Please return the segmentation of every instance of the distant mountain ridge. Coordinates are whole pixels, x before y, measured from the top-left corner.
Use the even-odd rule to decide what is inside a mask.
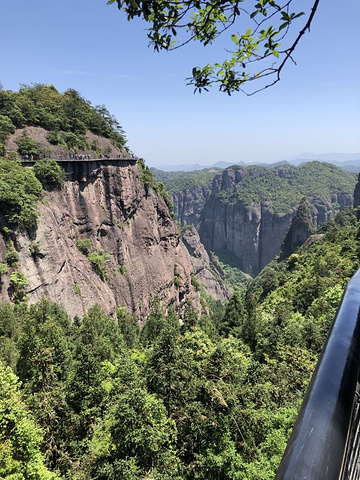
[[[244,161],[235,162],[219,161],[210,165],[202,165],[198,163],[194,163],[173,165],[162,165],[153,167],[154,169],[161,170],[165,172],[179,172],[177,171],[187,172],[212,168],[216,168],[225,169],[235,165],[240,166],[258,165],[267,168],[271,168],[287,164],[297,166],[312,161],[329,162],[345,170],[357,173],[360,172],[360,153],[349,154],[339,153],[315,154],[306,152],[292,157],[282,159],[276,162],[269,163],[259,162],[242,162]]]
[[[343,164],[351,164],[355,161],[356,162],[360,162],[360,153],[349,154],[339,153],[334,153],[316,154],[305,152],[305,153],[288,158],[282,159],[294,165],[297,162],[301,163],[314,160],[331,163],[338,164],[338,163]]]

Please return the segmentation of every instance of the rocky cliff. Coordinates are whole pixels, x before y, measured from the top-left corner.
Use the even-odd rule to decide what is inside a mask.
[[[270,261],[278,254],[283,239],[290,225],[293,214],[293,209],[286,213],[274,213],[268,203],[263,203],[253,206],[245,206],[239,203],[229,204],[223,202],[213,196],[206,206],[202,214],[200,226],[200,237],[208,250],[217,253],[221,258],[225,254],[228,259],[231,253],[230,262],[248,274],[255,275]]]
[[[181,191],[176,191],[171,193],[171,199],[176,213],[176,217],[182,226],[187,225],[191,225],[198,226],[201,214],[210,195],[211,191],[209,187],[197,186],[190,188],[186,188]]]
[[[223,301],[229,299],[232,293],[225,283],[224,279],[224,275],[216,259],[209,256],[200,240],[199,235],[195,227],[189,227],[183,232],[182,237],[184,244],[189,252],[193,269],[193,274],[205,289],[205,293],[216,300]]]
[[[281,246],[280,259],[281,261],[288,257],[293,253],[310,237],[313,232],[313,228],[309,206],[306,200],[304,199],[299,206],[296,213],[293,218],[291,225],[285,236]]]
[[[272,169],[257,167],[233,167],[215,175],[209,188],[201,187],[171,193],[176,213],[181,224],[194,224],[198,229],[201,241],[209,252],[212,251],[222,256],[245,272],[255,275],[280,252],[282,242],[303,195],[308,199],[313,224],[315,228],[332,217],[339,211],[352,205],[355,176],[332,165],[313,162],[299,167],[283,166]]]
[[[191,278],[192,268],[188,253],[181,240],[176,226],[163,199],[150,189],[144,189],[141,168],[130,161],[106,162],[90,161],[86,162],[69,162],[65,164],[67,179],[61,190],[46,191],[42,200],[38,226],[29,232],[19,228],[14,231],[12,240],[19,255],[19,265],[17,269],[26,274],[28,281],[27,290],[31,304],[44,296],[64,305],[71,316],[81,315],[96,301],[109,313],[113,313],[117,306],[124,305],[141,319],[148,313],[152,297],[159,297],[165,307],[174,304],[178,309],[188,298],[197,301],[198,295],[191,288]],[[83,254],[76,245],[80,239],[90,239],[92,256]],[[8,300],[9,288],[9,275],[2,277],[1,299]],[[2,237],[0,243],[0,262],[4,262],[6,246]],[[102,272],[99,277],[99,266]]]
[[[360,173],[358,176],[358,180],[355,187],[353,204],[354,208],[358,208],[356,207],[360,206]]]

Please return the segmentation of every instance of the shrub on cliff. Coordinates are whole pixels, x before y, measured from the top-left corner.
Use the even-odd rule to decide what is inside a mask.
[[[89,253],[92,247],[92,243],[90,238],[82,238],[84,239],[79,239],[76,241],[76,245],[78,249],[79,249],[81,253],[87,256]]]
[[[27,299],[26,290],[27,285],[28,287],[28,281],[26,275],[18,271],[11,273],[10,282],[11,298],[15,303],[19,303]]]
[[[42,191],[42,185],[31,170],[26,168],[22,167],[20,163],[14,160],[5,160],[0,158],[0,215],[8,224],[17,225],[22,225],[26,227],[30,227],[36,223],[38,215],[37,208],[37,202]]]
[[[20,136],[16,142],[18,146],[18,153],[22,156],[28,156],[31,158],[37,158],[39,155],[39,151],[40,143],[37,141],[31,138],[27,133],[23,133],[21,137]]]
[[[11,244],[10,248],[7,248],[6,255],[6,260],[7,264],[11,267],[17,266],[18,265],[19,257],[18,252],[14,249],[12,245]]]
[[[34,172],[36,177],[44,184],[54,184],[58,186],[62,185],[65,179],[66,175],[65,171],[59,166],[55,160],[48,158],[43,159],[39,160],[35,163],[34,168]]]
[[[95,272],[100,276],[101,280],[106,281],[108,277],[108,273],[107,271],[106,264],[110,261],[111,257],[111,254],[105,253],[100,250],[96,251],[98,252],[93,252],[88,255],[88,258]]]
[[[0,285],[1,283],[1,279],[2,275],[6,275],[8,271],[8,266],[4,263],[0,263]]]

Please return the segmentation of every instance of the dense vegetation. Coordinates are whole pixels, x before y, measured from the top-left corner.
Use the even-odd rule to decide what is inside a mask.
[[[190,189],[198,186],[208,188],[211,182],[214,177],[219,171],[219,169],[213,169],[215,168],[199,170],[188,172],[177,171],[173,172],[167,172],[153,168],[151,168],[153,175],[159,180],[163,182],[166,188],[169,193],[178,192],[186,189]]]
[[[0,227],[12,228],[20,225],[28,228],[36,224],[38,216],[38,202],[43,191],[43,184],[45,187],[60,188],[65,178],[65,172],[54,160],[45,158],[37,161],[33,169],[23,167],[18,160],[10,158],[5,159],[0,156]]]
[[[42,185],[31,170],[23,167],[18,161],[9,159],[5,160],[0,157],[0,224],[6,223],[12,225],[23,225],[27,227],[34,225],[37,219],[37,202],[42,191]]]
[[[66,175],[65,171],[61,168],[55,160],[50,158],[44,158],[37,161],[36,162],[33,170],[35,175],[43,184],[48,185],[61,186],[65,179]]]
[[[0,228],[6,247],[5,263],[0,263],[0,289],[3,275],[10,275],[9,290],[12,303],[0,303],[0,478],[19,480],[92,479],[161,480],[269,480],[273,478],[317,358],[323,344],[346,282],[358,266],[360,247],[359,223],[356,210],[347,210],[330,222],[304,247],[283,262],[274,261],[253,281],[224,265],[228,280],[241,286],[225,305],[202,297],[203,313],[199,314],[189,302],[180,319],[173,309],[165,313],[158,299],[154,299],[151,312],[141,331],[137,320],[119,305],[116,318],[110,318],[95,304],[83,318],[71,319],[61,306],[44,300],[27,306],[27,276],[17,269],[19,258],[13,244],[13,228],[19,225],[27,228],[36,225],[38,201],[44,185],[61,185],[65,175],[55,162],[48,159],[38,161],[33,171],[22,166],[9,152],[6,160],[0,158]],[[110,138],[118,147],[126,143],[121,128],[103,106],[94,108],[73,89],[61,94],[51,85],[22,86],[19,92],[0,91],[0,150],[8,135],[24,125],[41,126],[48,130],[50,143],[65,146],[70,150],[84,147],[86,130]],[[245,178],[233,188],[220,193],[226,201],[257,202],[270,199],[276,209],[297,205],[303,195],[319,195],[329,199],[330,193],[353,190],[354,178],[329,165],[315,163],[302,167],[273,170],[245,167]],[[216,172],[208,171],[163,175],[163,180],[172,191],[200,185],[207,188]],[[108,278],[107,263],[111,254],[95,249],[90,237],[83,237],[75,244],[104,282]],[[170,208],[172,204],[163,184],[156,181],[143,161],[139,161],[145,196],[152,189],[161,194]],[[23,134],[18,140],[18,153],[35,157],[41,153],[37,141]],[[38,242],[29,246],[30,255],[37,256],[39,249]],[[74,292],[80,294],[79,285],[75,284]]]
[[[310,197],[320,197],[329,201],[332,194],[339,194],[345,192],[352,193],[356,182],[356,176],[350,172],[346,172],[331,164],[318,162],[310,162],[298,167],[291,166],[272,168],[274,169],[264,169],[259,176],[259,167],[248,167],[244,170],[248,175],[242,180],[240,186],[238,183],[232,188],[220,192],[219,196],[226,201],[231,202],[235,202],[240,201],[247,205],[256,204],[260,202],[271,202],[272,206],[275,211],[286,211],[290,208],[299,204],[303,196]]]
[[[141,332],[136,320],[119,307],[116,319],[108,318],[97,305],[93,306],[83,318],[72,321],[60,306],[44,300],[29,307],[24,302],[0,305],[0,387],[0,423],[0,476],[4,478],[31,479],[65,478],[78,479],[120,479],[197,480],[204,479],[268,480],[273,479],[303,395],[347,280],[357,270],[360,248],[360,234],[356,211],[349,209],[324,226],[320,234],[285,261],[271,263],[249,286],[244,295],[235,294],[226,305],[213,304],[211,314],[200,316],[190,303],[186,306],[181,327],[175,311],[163,312],[159,301],[154,301],[151,314]],[[87,251],[88,245],[78,245]]]
[[[48,131],[48,140],[50,144],[63,146],[72,151],[80,150],[88,148],[97,149],[97,145],[88,145],[85,136],[86,132],[90,131],[97,135],[107,138],[119,149],[126,144],[126,139],[122,128],[118,121],[109,112],[104,105],[92,106],[90,102],[86,100],[75,89],[69,89],[62,94],[52,85],[35,84],[31,86],[22,85],[18,92],[0,89],[0,155],[5,154],[5,140],[9,134],[14,133],[16,129],[28,126],[40,126]],[[28,155],[36,158],[40,155],[50,153],[42,151],[41,144],[24,133],[18,140],[18,150],[21,155]]]
[[[355,174],[347,172],[329,163],[309,162],[298,167],[288,165],[279,167],[269,168],[254,166],[243,167],[237,166],[230,167],[226,170],[234,171],[234,181],[226,188],[222,187],[217,196],[227,203],[235,203],[240,202],[247,206],[264,202],[270,202],[274,211],[287,211],[291,208],[296,207],[304,196],[313,198],[320,197],[330,201],[332,194],[350,193],[354,191],[356,180]],[[199,185],[209,189],[212,180],[218,172],[212,169],[192,172],[162,172],[154,170],[155,176],[163,181],[168,192],[179,192]],[[239,174],[235,175],[237,170]]]

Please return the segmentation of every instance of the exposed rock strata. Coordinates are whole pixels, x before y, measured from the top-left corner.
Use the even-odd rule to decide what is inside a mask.
[[[216,300],[224,301],[230,298],[231,292],[224,282],[223,273],[219,265],[211,260],[202,243],[201,243],[199,235],[195,227],[190,227],[183,232],[182,239],[191,256],[191,261],[193,268],[193,273],[199,282],[204,286],[206,293]]]
[[[227,169],[215,176],[209,189],[198,187],[180,192],[171,193],[177,217],[182,225],[189,224],[195,225],[199,232],[201,241],[208,252],[212,251],[220,255],[225,253],[227,257],[232,256],[232,263],[248,274],[255,275],[280,252],[282,242],[291,224],[297,205],[283,212],[275,211],[271,203],[264,201],[250,205],[246,205],[239,201],[222,198],[221,193],[231,189],[235,194],[242,189],[241,183],[248,175],[259,177],[263,176],[267,170],[261,167],[254,167],[251,171],[240,168],[234,168]],[[313,224],[315,228],[336,215],[341,210],[352,205],[353,197],[350,193],[333,194],[328,200],[318,196],[308,197]],[[289,169],[285,167],[279,167],[274,171],[277,176],[285,178],[289,175]]]
[[[358,180],[355,187],[354,195],[354,199],[353,204],[354,208],[360,206],[360,173],[358,176]]]
[[[171,194],[171,198],[177,218],[181,225],[181,226],[190,225],[198,226],[198,223],[206,202],[210,195],[210,189],[205,187],[197,186],[196,187],[184,189],[183,191],[178,192],[174,192]]]
[[[295,215],[294,216],[290,227],[284,238],[281,248],[280,256],[280,260],[283,260],[288,257],[298,249],[309,238],[313,231],[313,227],[308,203],[304,199],[299,206]]]
[[[96,301],[109,313],[113,313],[117,305],[123,305],[140,317],[148,313],[150,300],[157,295],[166,307],[173,303],[178,308],[187,299],[197,300],[198,295],[191,290],[191,276],[192,268],[187,250],[180,239],[177,227],[171,218],[163,199],[151,191],[145,192],[141,180],[141,168],[128,162],[122,162],[122,166],[104,165],[100,162],[69,163],[66,166],[68,177],[62,190],[47,192],[40,206],[40,219],[37,227],[30,235],[19,228],[14,235],[14,244],[20,258],[18,269],[27,275],[29,282],[28,291],[31,304],[44,296],[64,305],[71,316],[82,315]],[[91,238],[94,251],[102,251],[112,255],[106,266],[108,280],[103,282],[93,268],[88,258],[79,251],[75,242],[81,238]],[[8,277],[2,285],[1,298],[8,299]],[[5,246],[2,239],[0,245],[0,261],[4,261]],[[39,251],[34,257],[29,250],[35,243]],[[175,269],[179,280],[174,284]]]
[[[245,206],[240,203],[230,204],[225,203],[213,196],[206,206],[203,212],[200,225],[200,237],[207,249],[216,253],[230,252],[233,256],[233,262],[243,271],[255,276],[262,268],[278,254],[283,239],[290,225],[293,214],[293,209],[286,213],[274,213],[266,202],[255,206]]]

